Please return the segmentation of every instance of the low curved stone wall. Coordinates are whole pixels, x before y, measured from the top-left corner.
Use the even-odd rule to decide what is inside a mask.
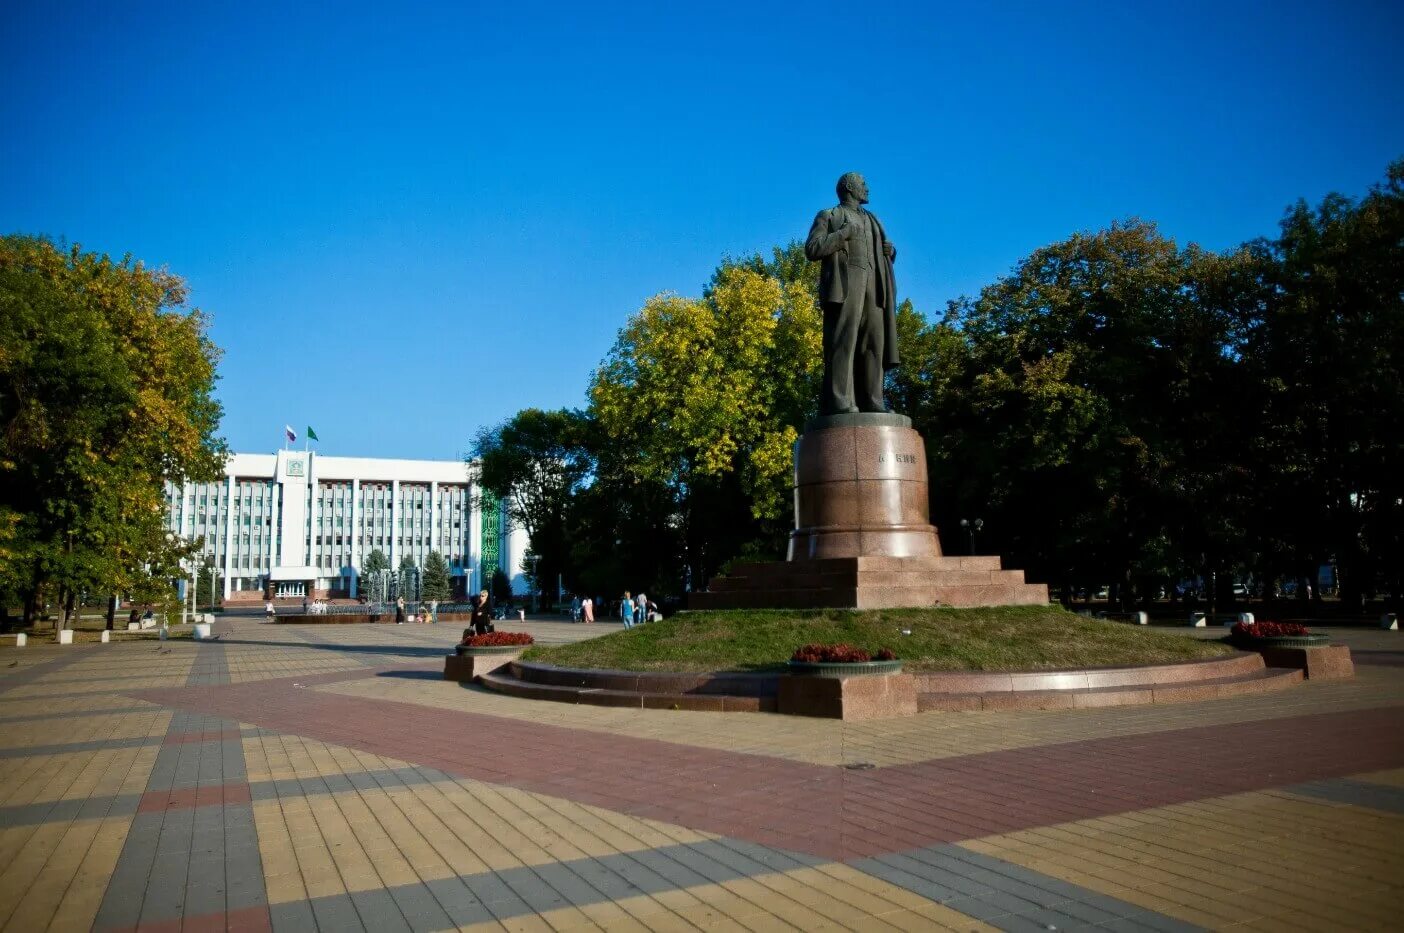
[[[566,668],[519,660],[477,679],[489,689],[518,697],[595,705],[716,711],[767,711],[848,719],[876,718],[927,711],[1018,710],[1063,709],[1194,701],[1280,690],[1303,681],[1302,670],[1268,667],[1257,652],[1240,652],[1221,658],[1172,664],[1051,671],[921,673],[824,678],[803,677],[784,673],[707,672],[681,673]]]

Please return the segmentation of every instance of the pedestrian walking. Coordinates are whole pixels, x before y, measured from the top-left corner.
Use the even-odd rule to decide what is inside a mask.
[[[648,601],[645,593],[640,591],[635,598],[635,618],[638,623],[642,623],[650,621],[648,613]]]
[[[272,620],[276,613],[274,604],[271,600],[267,600],[265,606],[265,616],[266,620]]]
[[[582,616],[582,599],[578,596],[572,597],[571,612],[572,623],[580,623]]]
[[[406,616],[406,602],[402,596],[397,599],[396,606],[396,624],[404,624]]]
[[[581,609],[583,617],[583,622],[587,624],[594,622],[594,615],[593,610],[594,604],[592,598],[587,596],[582,600]]]
[[[634,605],[630,592],[626,591],[620,603],[620,612],[624,627],[627,629],[632,628],[634,624]]]

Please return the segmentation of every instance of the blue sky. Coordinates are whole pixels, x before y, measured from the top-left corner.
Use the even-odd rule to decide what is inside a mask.
[[[719,259],[802,237],[844,170],[865,172],[876,210],[899,248],[898,291],[931,315],[1003,274],[1035,247],[1133,215],[1152,219],[1177,240],[1220,249],[1272,231],[1287,204],[1334,190],[1360,195],[1404,152],[1404,7],[1395,2],[1107,4],[507,4],[11,3],[0,6],[0,231],[42,233],[168,267],[186,277],[220,344],[224,433],[236,451],[277,448],[283,424],[316,427],[325,454],[451,458],[467,449],[475,432],[523,407],[583,406],[586,383],[627,316],[659,290],[698,294]]]

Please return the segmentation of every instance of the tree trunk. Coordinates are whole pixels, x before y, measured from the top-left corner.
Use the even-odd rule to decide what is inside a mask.
[[[69,590],[63,611],[64,628],[68,628],[73,627],[77,620],[77,594],[76,590]]]
[[[106,629],[110,631],[114,629],[115,618],[118,605],[118,596],[114,594],[109,598],[106,620]]]

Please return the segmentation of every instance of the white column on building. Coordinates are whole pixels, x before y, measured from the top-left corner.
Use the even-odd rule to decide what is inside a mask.
[[[351,541],[350,545],[351,563],[353,570],[350,582],[349,593],[350,598],[357,598],[359,589],[359,577],[361,565],[360,546],[361,529],[358,524],[360,508],[360,478],[353,478],[351,488],[351,501],[349,511]]]
[[[438,481],[431,481],[430,486],[430,550],[437,550],[440,542]]]
[[[399,479],[394,479],[391,486],[390,533],[388,537],[390,550],[389,557],[390,568],[394,571],[398,572],[398,549],[397,542],[403,531],[403,508],[400,499],[400,490]]]
[[[235,478],[231,473],[227,478],[226,485],[227,503],[224,511],[225,521],[225,540],[223,560],[223,577],[222,586],[224,599],[228,601],[231,591],[232,556],[236,518],[235,511]]]
[[[266,530],[266,535],[268,543],[269,569],[270,576],[273,567],[278,566],[280,562],[278,544],[278,539],[280,531],[280,502],[282,485],[275,476],[270,486],[271,502],[271,523]]]
[[[316,567],[320,575],[320,561],[315,540],[320,531],[318,523],[318,489],[316,459],[315,454],[309,451],[307,458],[308,462],[309,514],[309,527],[306,546],[308,559],[304,562],[304,566]],[[314,579],[313,588],[316,584]]]
[[[467,488],[467,514],[464,521],[467,537],[464,550],[468,561],[468,566],[474,569],[477,578],[468,582],[477,591],[489,587],[491,569],[482,567],[481,543],[482,539],[482,527],[481,504],[479,498],[479,489],[471,480]]]

